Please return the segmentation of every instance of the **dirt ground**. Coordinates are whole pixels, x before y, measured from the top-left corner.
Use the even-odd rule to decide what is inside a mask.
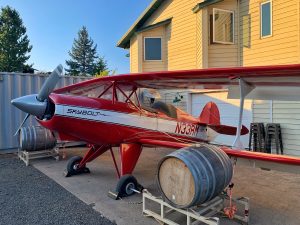
[[[63,172],[66,168],[67,160],[56,161],[52,159],[38,160],[33,163],[36,168],[48,176],[88,205],[93,205],[93,208],[98,211],[106,217],[120,225],[131,225],[136,224],[151,225],[158,224],[154,219],[144,217],[142,213],[141,196],[137,195],[118,201],[113,200],[107,196],[108,191],[114,189],[117,181],[115,172],[110,154],[108,153],[87,165],[91,169],[91,174],[84,174],[67,178],[63,177]],[[238,197],[242,196],[250,198],[250,225],[300,225],[300,175],[286,173],[274,171],[267,171],[246,167],[239,166],[235,168],[234,184],[234,196]],[[143,151],[134,174],[138,181],[153,194],[158,194],[155,178],[157,164],[161,157],[172,151],[164,149],[147,149],[146,147]],[[76,149],[69,149],[65,151],[68,158],[74,155],[83,155],[85,151]],[[238,222],[222,219],[221,224],[239,224]]]

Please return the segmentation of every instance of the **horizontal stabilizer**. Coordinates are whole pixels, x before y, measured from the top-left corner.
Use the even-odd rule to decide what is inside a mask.
[[[218,125],[208,124],[207,126],[214,130],[215,131],[220,134],[229,135],[236,135],[237,128],[235,127],[230,126],[226,125]],[[243,126],[242,125],[241,134],[242,135],[244,135],[249,133],[249,131],[247,127]]]

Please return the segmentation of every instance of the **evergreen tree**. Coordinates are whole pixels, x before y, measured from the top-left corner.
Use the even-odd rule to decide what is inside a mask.
[[[21,72],[25,73],[29,73],[33,74],[35,69],[33,68],[33,64],[28,65],[30,64],[25,64],[23,67],[23,71]]]
[[[31,57],[27,54],[31,52],[32,47],[26,34],[26,27],[24,26],[19,14],[16,10],[8,6],[1,8],[0,14],[0,71],[11,72],[22,72],[25,66],[26,61]]]
[[[95,75],[99,74],[104,71],[108,71],[108,68],[106,60],[105,61],[104,57],[98,57],[94,65],[94,68],[93,75]]]
[[[97,46],[89,36],[87,29],[84,25],[80,30],[79,30],[77,39],[74,39],[74,42],[71,51],[69,51],[69,56],[70,54],[71,59],[66,61],[66,63],[69,68],[66,69],[67,72],[72,75],[77,75],[90,76],[94,74],[95,68],[95,61],[97,58]]]

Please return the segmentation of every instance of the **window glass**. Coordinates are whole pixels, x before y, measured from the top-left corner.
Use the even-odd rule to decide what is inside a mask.
[[[230,11],[218,9],[214,9],[213,12],[213,30],[213,41],[216,43],[233,44],[234,42],[234,13]]]
[[[271,2],[266,2],[268,3],[262,3],[261,6],[261,36],[263,37],[271,35]]]
[[[161,40],[161,38],[145,38],[144,47],[144,56],[145,60],[161,60],[162,58]]]

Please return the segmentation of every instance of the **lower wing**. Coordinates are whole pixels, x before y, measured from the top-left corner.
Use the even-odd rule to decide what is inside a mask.
[[[291,156],[271,154],[234,149],[228,148],[230,147],[220,146],[220,149],[224,151],[228,156],[236,161],[238,165],[244,165],[248,166],[255,167],[267,170],[275,170],[285,172],[295,173],[300,174],[300,158]],[[140,139],[138,142],[144,146],[153,147],[157,147],[157,146],[161,147],[172,148],[177,149],[187,147],[196,146],[192,144],[175,142],[154,140],[152,139]]]

